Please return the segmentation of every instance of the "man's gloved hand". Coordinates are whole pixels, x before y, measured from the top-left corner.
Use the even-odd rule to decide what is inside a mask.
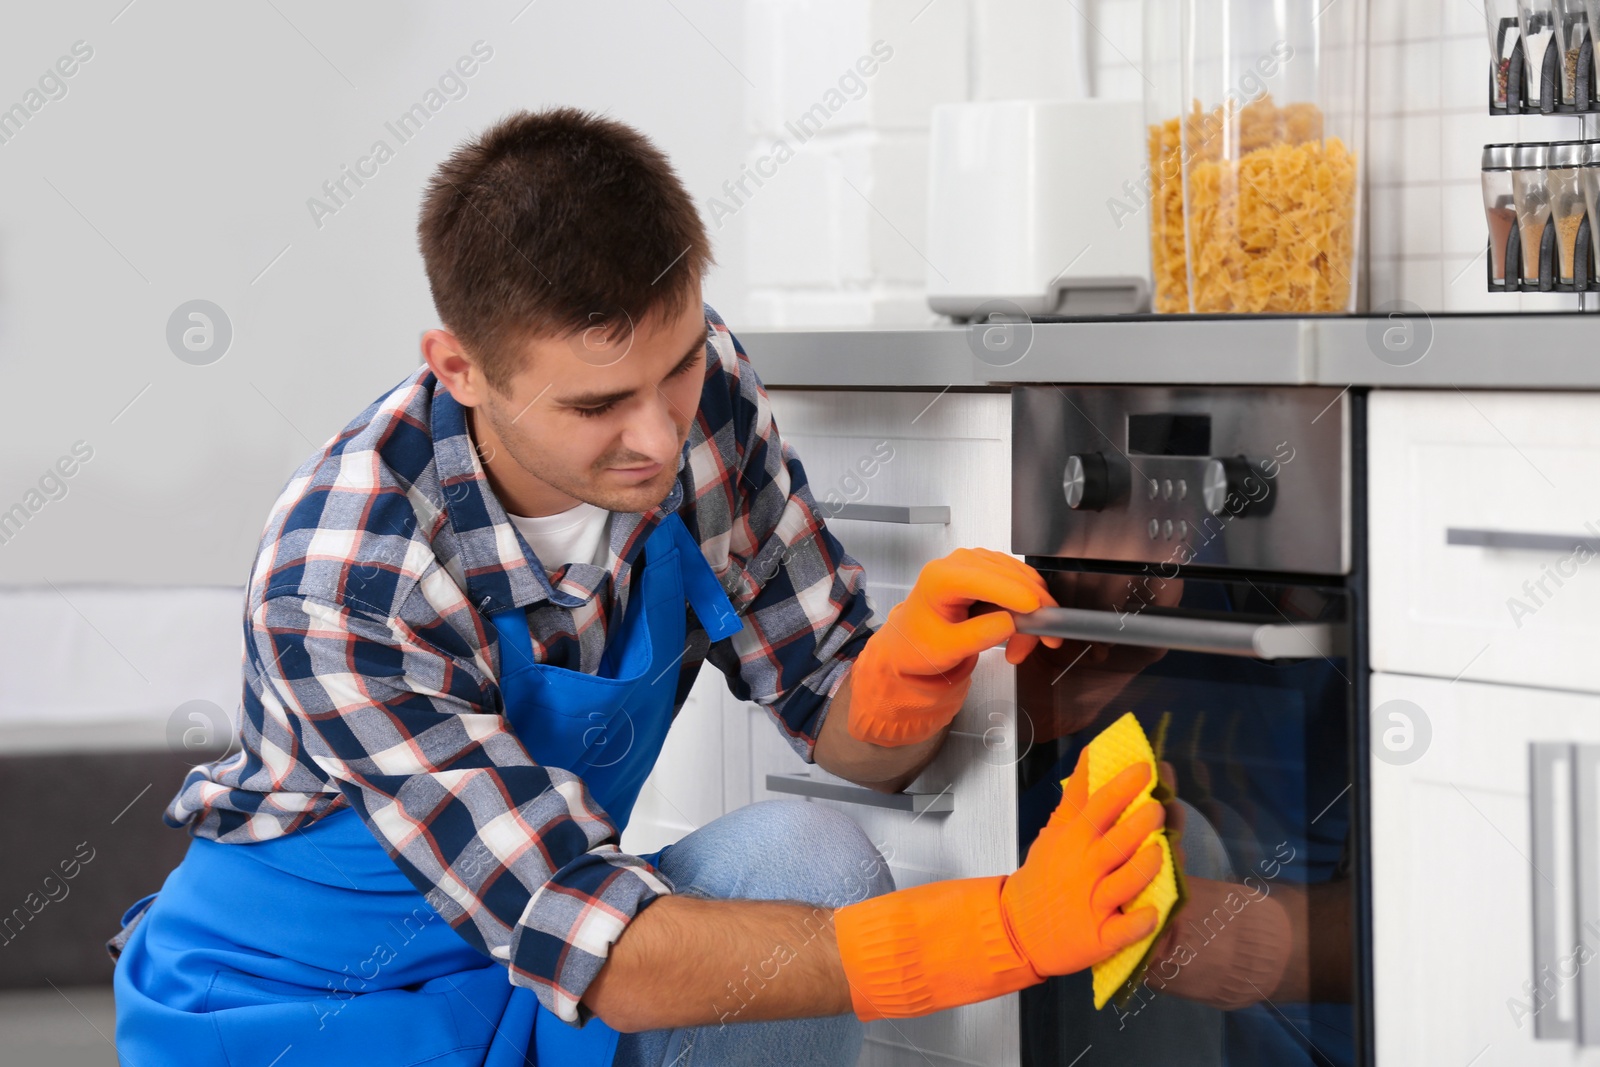
[[[915,743],[934,735],[954,718],[965,696],[979,653],[1005,641],[1007,662],[1020,663],[1042,639],[1049,647],[1059,647],[1060,639],[1016,633],[1012,612],[1024,613],[1055,604],[1041,575],[1019,559],[987,549],[961,548],[924,566],[906,599],[890,611],[882,628],[873,634],[854,663],[849,676],[848,732],[854,739],[893,747]],[[1004,609],[968,617],[971,604],[982,599]]]
[[[1159,871],[1162,854],[1154,844],[1134,853],[1143,839],[1164,823],[1161,804],[1146,800],[1119,824],[1118,818],[1148,780],[1148,766],[1130,767],[1089,797],[1086,758],[1081,758],[1062,799],[1015,874],[934,882],[877,896],[834,910],[835,931],[855,1013],[863,1020],[914,1016],[989,999],[1094,965],[1153,932],[1158,917],[1152,907],[1124,915],[1120,908],[1138,894]]]

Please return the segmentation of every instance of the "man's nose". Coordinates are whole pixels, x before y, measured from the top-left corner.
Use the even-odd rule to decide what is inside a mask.
[[[625,447],[654,461],[667,465],[675,458],[679,442],[677,425],[670,401],[658,390],[650,403],[645,405],[639,419],[632,424],[624,435],[623,442]]]

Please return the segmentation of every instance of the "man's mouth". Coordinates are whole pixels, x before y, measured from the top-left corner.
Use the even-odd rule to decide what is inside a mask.
[[[646,481],[658,474],[664,468],[660,462],[640,466],[622,467],[613,467],[609,469],[623,480],[634,483]]]

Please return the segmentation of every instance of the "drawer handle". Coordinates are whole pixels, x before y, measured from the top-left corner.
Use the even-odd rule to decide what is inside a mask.
[[[1577,930],[1582,931],[1593,929],[1600,920],[1600,869],[1596,865],[1600,852],[1596,847],[1596,836],[1600,831],[1600,746],[1592,744],[1575,744],[1573,748],[1573,784],[1575,803],[1573,812],[1576,914]],[[1578,1044],[1583,1047],[1600,1046],[1600,983],[1591,973],[1580,980],[1577,994]]]
[[[857,786],[820,780],[803,773],[767,774],[766,787],[770,791],[917,813],[954,811],[954,795],[949,789],[936,793],[884,793]]]
[[[950,521],[950,507],[946,505],[914,505],[910,506],[851,503],[845,503],[830,512],[825,511],[830,518],[901,524],[925,524],[948,525]]]
[[[1562,764],[1571,769],[1573,761],[1573,746],[1567,743],[1536,742],[1529,744],[1530,802],[1532,849],[1532,887],[1533,979],[1537,984],[1545,974],[1554,974],[1562,953],[1558,939],[1557,891],[1550,878],[1561,879],[1557,860],[1574,843],[1570,836],[1563,841],[1556,840],[1557,806],[1569,807],[1575,798],[1569,793],[1559,798],[1556,794],[1556,767]],[[1559,1002],[1545,1005],[1534,1017],[1534,1038],[1539,1041],[1571,1041],[1577,1037],[1576,1019],[1562,1016]],[[1566,828],[1569,835],[1573,829],[1568,821]],[[1582,1003],[1582,986],[1577,999]]]
[[[1342,631],[1331,623],[1262,624],[1069,608],[1045,608],[1015,616],[1018,632],[1067,638],[1083,641],[1149,647],[1248,657],[1265,660],[1339,657],[1345,653],[1339,648]]]
[[[1446,530],[1446,544],[1513,550],[1568,552],[1585,545],[1590,551],[1600,553],[1600,538],[1586,536],[1451,527]]]

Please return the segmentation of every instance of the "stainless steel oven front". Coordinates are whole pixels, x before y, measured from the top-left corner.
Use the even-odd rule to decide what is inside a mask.
[[[1313,388],[1024,387],[1013,391],[1013,550],[1042,572],[1058,606],[1020,617],[1021,629],[1064,637],[1061,649],[1040,648],[1017,669],[1019,860],[1055,806],[1083,745],[1114,719],[1131,710],[1159,746],[1180,801],[1182,857],[1188,896],[1144,974],[1096,1012],[1088,973],[1051,979],[1020,994],[1023,1067],[1349,1065],[1371,1063],[1364,759],[1366,720],[1362,527],[1364,398],[1357,391]]]

